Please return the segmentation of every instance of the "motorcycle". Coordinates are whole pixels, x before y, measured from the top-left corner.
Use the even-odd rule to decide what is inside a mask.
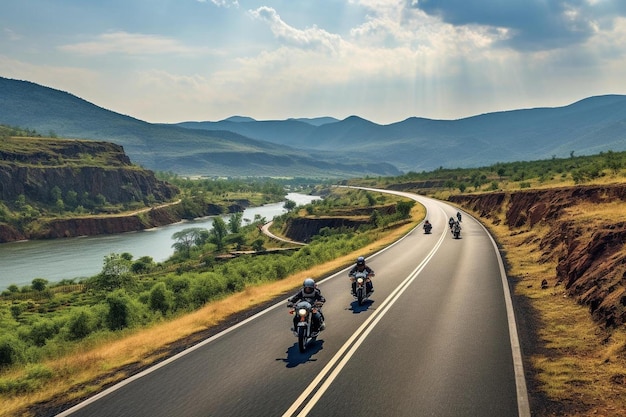
[[[459,239],[460,237],[461,229],[460,225],[456,224],[452,229],[452,233],[455,239]]]
[[[424,224],[424,226],[423,226],[425,234],[430,234],[432,230],[432,224],[428,223],[429,224]]]
[[[358,305],[362,305],[366,301],[372,293],[367,291],[367,282],[370,282],[370,279],[373,274],[369,274],[365,271],[360,272],[356,272],[353,276],[350,277],[352,282],[356,282],[355,291],[353,295],[358,301]]]
[[[324,303],[318,302],[314,303],[313,305],[307,301],[303,300],[294,304],[289,302],[288,307],[291,308],[290,314],[297,314],[297,319],[293,332],[298,339],[298,346],[301,353],[305,352],[307,345],[315,341],[319,333],[319,332],[312,332],[312,316],[319,311],[321,314],[321,307]],[[320,330],[322,330],[324,326],[323,321],[322,321]]]

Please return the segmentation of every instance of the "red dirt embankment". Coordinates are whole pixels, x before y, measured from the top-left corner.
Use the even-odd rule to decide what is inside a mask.
[[[557,264],[553,285],[564,284],[566,291],[580,303],[588,305],[593,318],[598,324],[608,327],[620,326],[626,322],[626,220],[623,216],[626,212],[626,185],[606,185],[602,186],[581,186],[552,189],[451,196],[449,200],[475,213],[487,223],[498,224],[502,222],[514,233],[542,229],[542,233],[530,234],[527,244],[535,245],[541,252],[543,261],[556,260]],[[584,212],[601,213],[602,204],[607,206],[613,215],[586,216]]]

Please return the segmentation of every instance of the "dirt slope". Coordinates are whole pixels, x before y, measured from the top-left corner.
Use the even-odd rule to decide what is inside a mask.
[[[557,260],[554,282],[547,284],[551,286],[563,283],[569,295],[588,306],[594,319],[603,327],[616,327],[626,323],[626,216],[626,185],[608,185],[603,186],[584,186],[527,191],[493,193],[478,195],[460,195],[449,197],[451,201],[476,213],[485,221],[497,224],[504,222],[512,232],[540,230],[542,232],[529,234],[528,244],[536,245],[541,251],[543,260]]]

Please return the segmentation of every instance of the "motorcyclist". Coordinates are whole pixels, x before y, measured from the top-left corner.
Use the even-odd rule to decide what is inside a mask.
[[[306,278],[303,282],[302,288],[294,295],[287,300],[291,304],[295,304],[300,301],[308,301],[313,307],[316,302],[325,303],[326,301],[325,297],[322,295],[315,282],[312,278]],[[319,306],[316,311],[312,315],[312,332],[316,333],[325,329],[324,317]],[[293,329],[295,330],[299,318],[294,314],[294,325]]]
[[[461,220],[462,216],[460,212],[457,212],[456,216],[459,222],[461,222]]]
[[[427,233],[431,228],[432,230],[432,224],[428,221],[430,220],[425,220],[423,227],[423,228]]]
[[[450,217],[448,222],[449,224],[449,228],[452,229],[452,228],[456,222],[453,217]]]
[[[356,263],[349,272],[349,277],[354,278],[356,273],[365,271],[370,279],[366,280],[366,292],[370,293],[374,292],[373,284],[371,279],[375,274],[373,270],[368,266],[366,265],[364,256],[358,256]],[[356,293],[356,280],[351,279],[351,283],[352,293],[354,296]]]
[[[452,231],[453,234],[457,233],[460,234],[461,230],[461,226],[459,222],[455,222],[453,226]]]

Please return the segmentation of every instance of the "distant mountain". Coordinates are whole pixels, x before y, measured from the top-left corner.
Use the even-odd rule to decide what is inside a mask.
[[[428,171],[441,167],[453,168],[487,166],[495,163],[569,156],[573,152],[577,155],[588,155],[610,150],[617,151],[626,150],[626,95],[606,95],[588,98],[564,107],[527,109],[485,114],[457,120],[435,120],[415,117],[387,125],[379,125],[355,116],[317,126],[291,119],[284,121],[250,121],[246,123],[221,122],[184,122],[176,125],[196,129],[224,129],[257,139],[284,145],[313,150],[333,151],[339,153],[361,154],[364,158],[392,163],[404,171]]]
[[[357,158],[347,158],[330,152],[301,150],[289,146],[246,137],[242,134],[225,130],[193,130],[174,125],[152,124],[104,109],[68,93],[28,82],[9,79],[0,77],[0,124],[36,130],[39,134],[75,139],[85,139],[109,141],[123,146],[126,153],[133,162],[151,170],[170,171],[185,175],[228,176],[294,176],[332,178],[340,178],[373,175],[396,175],[401,172],[390,163],[379,164]],[[251,118],[235,117],[225,123],[245,124]]]
[[[608,95],[591,97],[563,107],[526,109],[484,114],[457,120],[436,120],[414,117],[387,125],[380,125],[356,116],[340,120],[329,117],[258,121],[247,116],[235,116],[219,121],[190,121],[173,124],[151,124],[106,110],[66,93],[26,82],[0,78],[0,123],[38,130],[42,135],[51,132],[64,137],[106,140],[122,145],[132,160],[150,169],[169,170],[185,174],[343,177],[396,175],[402,171],[429,171],[439,168],[468,168],[490,165],[494,163],[567,157],[573,152],[577,155],[588,155],[611,150],[626,151],[626,95]]]

